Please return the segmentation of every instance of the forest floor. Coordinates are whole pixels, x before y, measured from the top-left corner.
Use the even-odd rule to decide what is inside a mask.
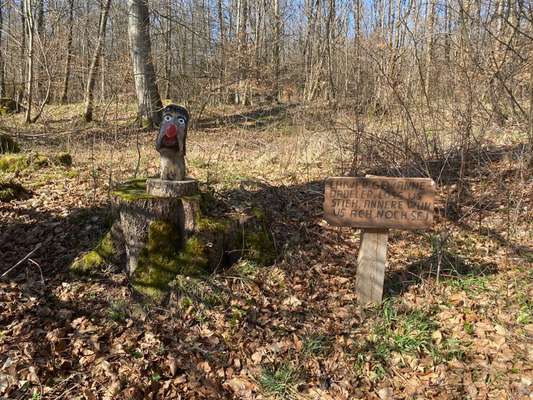
[[[511,130],[485,137],[487,145],[458,174],[453,163],[440,170],[435,225],[426,232],[394,231],[390,233],[384,303],[378,307],[362,307],[355,296],[355,277],[359,230],[328,226],[322,217],[323,181],[326,176],[371,172],[381,163],[380,149],[359,141],[363,154],[355,153],[354,134],[350,129],[334,129],[312,117],[304,124],[300,109],[280,107],[267,110],[213,110],[189,132],[188,157],[189,172],[220,198],[265,210],[277,250],[277,262],[267,267],[242,262],[203,281],[192,280],[162,305],[148,304],[132,291],[127,275],[112,266],[89,278],[69,275],[68,267],[80,253],[93,247],[108,226],[110,190],[114,183],[133,177],[156,175],[158,156],[153,145],[155,134],[127,127],[132,115],[116,116],[108,125],[72,123],[76,108],[50,107],[44,121],[31,127],[20,124],[20,116],[1,118],[0,130],[17,136],[30,161],[0,174],[0,180],[19,183],[28,191],[15,200],[0,203],[0,275],[33,252],[0,281],[0,399],[496,399],[533,399],[533,172],[521,145],[520,135]],[[37,153],[52,158],[65,151],[73,155],[72,167],[53,162],[34,162]]]

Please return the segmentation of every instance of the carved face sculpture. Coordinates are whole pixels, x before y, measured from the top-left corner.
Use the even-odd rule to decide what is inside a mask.
[[[184,108],[173,104],[164,108],[159,133],[156,142],[156,149],[159,150],[166,148],[175,150],[181,154],[185,154],[185,147],[189,117],[188,111]]]

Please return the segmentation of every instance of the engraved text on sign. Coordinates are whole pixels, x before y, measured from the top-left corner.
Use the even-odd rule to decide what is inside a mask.
[[[325,218],[330,224],[337,226],[347,226],[363,228],[425,229],[433,223],[433,211],[435,188],[434,182],[428,178],[351,177],[333,177],[326,180],[325,189],[325,200],[324,204]]]

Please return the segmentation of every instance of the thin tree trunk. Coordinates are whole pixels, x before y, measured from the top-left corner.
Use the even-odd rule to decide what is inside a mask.
[[[528,130],[530,155],[533,150],[533,62],[530,62],[529,65],[529,128]],[[533,156],[530,156],[530,163],[533,163]]]
[[[62,88],[62,93],[60,99],[60,103],[65,104],[67,101],[69,84],[71,69],[72,52],[73,32],[73,20],[74,0],[69,0],[69,11],[68,28],[66,49],[66,53],[65,70]]]
[[[168,99],[170,95],[170,84],[172,69],[172,63],[173,61],[171,49],[172,39],[172,5],[171,0],[167,0],[166,3],[167,20],[165,36],[165,83],[164,98]]]
[[[100,11],[100,20],[97,44],[88,74],[85,96],[85,108],[83,117],[86,122],[90,122],[93,120],[94,102],[94,88],[96,80],[96,76],[105,39],[105,32],[107,23],[107,19],[111,2],[111,0],[105,0]]]
[[[26,92],[27,100],[25,118],[26,123],[31,123],[31,117],[33,94],[33,63],[34,51],[33,47],[34,41],[34,25],[33,12],[32,7],[31,0],[24,0],[24,8],[26,13],[25,17],[27,29],[27,50],[26,55],[27,71]]]
[[[248,60],[247,41],[247,35],[246,31],[248,22],[248,0],[239,0],[240,10],[239,8],[238,35],[239,74],[239,79],[237,103],[243,105],[247,104],[246,89],[247,81],[246,83],[247,75]]]
[[[328,15],[326,22],[327,47],[328,67],[329,96],[330,100],[335,100],[336,96],[336,90],[333,73],[333,51],[332,47],[333,35],[333,24],[335,19],[336,11],[336,5],[335,0],[329,0]]]
[[[434,33],[435,11],[435,7],[436,5],[435,0],[430,0],[428,6],[428,13],[426,22],[427,26],[427,38],[426,61],[425,88],[425,95],[427,99],[428,107],[429,109],[431,102],[431,85],[432,79],[431,75],[432,69],[433,52],[434,38],[433,40]]]
[[[280,62],[280,58],[281,35],[281,20],[279,0],[274,0],[274,16],[275,20],[274,33],[274,61],[275,83],[275,95],[278,102],[280,101]]]
[[[149,12],[148,5],[146,0],[128,0],[128,14],[129,18],[128,31],[133,68],[138,104],[138,115],[141,120],[145,117],[146,121],[145,127],[150,128],[160,124],[162,104],[156,81],[156,76],[154,66],[152,60],[150,35],[149,30]]]
[[[219,94],[221,102],[224,102],[224,95],[225,91],[223,88],[223,83],[225,79],[226,62],[225,51],[226,43],[225,26],[224,21],[222,4],[222,0],[217,0],[218,21],[220,38],[220,59],[219,82],[220,92]]]
[[[36,24],[37,40],[40,45],[43,52],[42,46],[45,41],[44,28],[45,23],[44,0],[38,0],[37,5],[37,26]],[[34,91],[37,95],[38,100],[43,98],[42,87],[43,76],[42,72],[42,62],[38,62],[34,69],[34,73],[35,87]],[[34,40],[35,43],[35,37]]]
[[[4,96],[5,90],[4,69],[4,52],[2,49],[2,42],[3,20],[3,6],[1,6],[0,9],[0,98]]]
[[[20,3],[21,29],[20,52],[20,60],[26,60],[26,49],[27,27],[25,6],[26,4],[26,0],[22,0]],[[22,61],[20,64],[20,86],[18,86],[17,100],[17,104],[21,104],[23,101],[25,88],[26,76],[26,61]]]

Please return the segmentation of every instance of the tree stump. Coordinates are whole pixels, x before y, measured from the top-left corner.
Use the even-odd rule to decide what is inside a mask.
[[[105,265],[119,265],[128,272],[130,282],[136,291],[159,303],[167,297],[173,282],[181,276],[203,279],[209,274],[229,266],[243,258],[257,265],[270,265],[277,257],[264,212],[254,208],[249,215],[232,213],[229,207],[213,197],[199,192],[191,196],[198,184],[191,180],[182,182],[172,181],[168,185],[157,179],[127,181],[113,192],[113,207],[115,219],[112,230],[106,234],[93,250],[80,255],[71,266],[71,271],[78,274],[92,274]],[[155,196],[154,193],[170,196],[180,193],[189,195],[178,197]]]
[[[195,219],[199,213],[199,199],[192,196],[196,190],[198,184],[194,181],[184,181],[184,189],[180,187],[179,182],[155,180],[156,184],[148,193],[145,180],[129,181],[114,192],[113,205],[121,224],[127,257],[127,272],[132,276],[140,265],[144,262],[143,258],[159,250],[162,256],[170,256],[170,254],[162,254],[182,249],[195,230],[196,223]],[[166,243],[150,243],[151,239]],[[161,197],[157,194],[167,194]],[[169,185],[165,185],[166,181]]]

